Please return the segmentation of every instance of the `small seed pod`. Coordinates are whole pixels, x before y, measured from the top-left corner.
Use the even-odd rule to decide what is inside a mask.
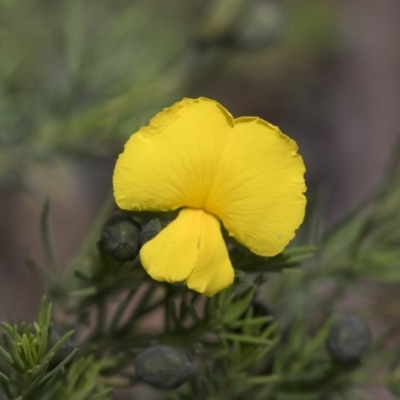
[[[138,225],[128,216],[124,215],[115,215],[108,220],[104,226],[101,235],[101,245],[105,252],[112,258],[120,262],[132,260],[138,255],[139,249],[139,234],[140,234]]]
[[[140,245],[141,247],[146,243],[155,237],[166,226],[165,222],[164,222],[158,218],[153,218],[155,219],[150,220],[140,233],[139,239]]]
[[[367,324],[359,317],[355,315],[347,315],[349,316],[344,316],[334,323],[329,332],[326,344],[328,352],[335,361],[348,364],[354,363],[359,361],[365,353],[369,346],[371,341],[371,333]]]
[[[168,346],[160,345],[156,345],[143,350],[138,354],[134,362],[137,378],[141,381],[146,383],[158,389],[171,389],[176,388],[183,384],[188,378],[192,370],[192,366],[185,354]]]

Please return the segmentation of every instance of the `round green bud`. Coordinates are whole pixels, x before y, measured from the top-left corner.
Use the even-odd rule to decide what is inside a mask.
[[[139,237],[140,231],[138,225],[129,216],[123,215],[115,215],[106,222],[101,233],[101,245],[105,252],[112,258],[121,262],[135,259],[139,251]]]
[[[334,360],[343,363],[354,363],[360,360],[367,350],[371,342],[371,333],[367,323],[359,317],[355,315],[347,315],[349,316],[344,316],[334,323],[329,332],[327,339],[326,346],[329,353]]]
[[[141,381],[150,385],[158,389],[170,389],[177,388],[187,380],[192,371],[192,366],[185,354],[171,347],[162,345],[156,345],[143,350],[136,356],[134,363],[137,378]]]
[[[141,248],[145,243],[146,243],[155,237],[157,234],[161,232],[161,231],[166,225],[163,221],[158,218],[153,218],[155,219],[150,220],[146,226],[145,224],[145,226],[140,233],[139,240]]]

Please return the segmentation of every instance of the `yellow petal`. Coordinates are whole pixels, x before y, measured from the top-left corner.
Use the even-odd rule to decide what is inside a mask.
[[[125,146],[124,152],[119,156],[114,173],[113,182],[115,199],[120,208],[126,210],[150,210],[164,211],[176,209],[185,206],[196,208],[201,208],[204,202],[219,161],[226,139],[234,123],[231,115],[220,105],[212,100],[202,98],[198,99],[184,99],[158,114],[150,121],[150,125],[141,129],[129,139]]]
[[[176,282],[185,282],[189,288],[209,296],[221,291],[232,283],[234,278],[234,273],[224,241],[222,236],[218,219],[202,210],[185,208],[181,210],[178,217],[153,239],[145,244],[141,250],[140,257],[144,267],[152,278],[159,281]]]
[[[281,252],[295,235],[295,231],[303,221],[306,201],[303,193],[306,189],[303,175],[305,171],[303,160],[297,153],[297,146],[295,142],[284,135],[274,126],[258,118],[244,117],[235,120],[235,125],[228,139],[217,171],[205,205],[205,210],[218,216],[232,236],[255,253],[264,256],[272,256]]]

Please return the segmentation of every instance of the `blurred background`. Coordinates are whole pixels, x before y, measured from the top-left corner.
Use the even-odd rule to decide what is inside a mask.
[[[185,96],[192,97],[203,96],[215,98],[236,116],[257,115],[271,122],[297,141],[307,167],[308,197],[322,199],[326,207],[326,219],[328,227],[357,205],[377,184],[400,129],[400,2],[396,0],[60,0],[0,0],[0,320],[33,319],[43,290],[39,280],[27,269],[25,260],[30,254],[43,255],[39,232],[40,214],[46,198],[51,200],[51,225],[60,265],[70,261],[81,244],[103,201],[110,192],[114,162],[126,139],[158,111]]]

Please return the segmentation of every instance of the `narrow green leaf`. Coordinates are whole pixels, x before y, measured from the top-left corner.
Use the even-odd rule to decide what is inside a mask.
[[[31,350],[31,346],[30,344],[27,336],[26,333],[23,333],[22,336],[22,340],[21,347],[23,351],[24,356],[28,363],[28,367],[33,368],[36,364],[36,363],[33,358]]]
[[[93,278],[93,272],[85,270],[86,269],[80,269],[76,268],[74,272],[76,277],[77,277],[83,280],[83,281],[90,282]]]
[[[264,317],[249,318],[241,320],[238,320],[231,323],[228,325],[232,328],[239,328],[244,326],[257,325],[262,325],[268,322],[270,322],[275,318],[272,316],[262,316]]]
[[[84,21],[81,1],[77,0],[73,0],[65,3],[65,6],[63,10],[64,22],[65,52],[65,61],[69,76],[79,76],[79,69],[83,52],[83,49],[85,41],[83,40],[84,32]]]
[[[266,375],[268,376],[263,376],[251,377],[247,379],[247,382],[252,385],[267,385],[271,383],[275,383],[279,381],[282,378],[278,375]]]
[[[29,375],[33,378],[37,375],[40,370],[40,365],[36,365],[28,371],[28,375]]]
[[[115,333],[117,329],[123,315],[130,303],[137,291],[136,290],[130,290],[123,301],[121,301],[117,309],[114,314],[112,319],[110,323],[110,330],[111,334]]]
[[[50,201],[48,197],[45,202],[41,216],[41,236],[43,241],[44,249],[45,254],[48,266],[50,267],[54,275],[57,276],[59,272],[57,263],[55,255],[53,248],[49,226]]]
[[[217,300],[217,309],[222,312],[224,312],[227,307],[233,302],[235,295],[233,287],[231,286],[221,292],[217,295],[216,294]]]
[[[99,289],[94,286],[90,286],[82,289],[75,290],[70,293],[71,296],[76,297],[84,297],[93,295],[97,293],[98,290]]]
[[[14,333],[13,327],[5,322],[1,322],[0,324],[6,332],[7,331],[12,337]]]
[[[246,357],[240,361],[239,365],[238,363],[238,368],[242,370],[246,370],[254,365],[267,356],[268,353],[272,351],[273,348],[278,344],[278,340],[270,341],[272,342],[268,345],[262,345],[255,347],[253,351]]]
[[[48,346],[49,336],[49,327],[45,327],[44,329],[35,330],[37,331],[38,340],[37,351],[37,359],[40,360],[42,359],[45,353]]]
[[[240,342],[236,340],[232,342],[234,343],[233,344],[231,350],[230,355],[234,364],[234,367],[238,367],[237,366],[241,359],[242,354],[241,353],[241,349]]]
[[[0,380],[4,381],[6,383],[10,383],[10,380],[4,373],[0,372]]]
[[[200,317],[199,317],[193,304],[194,303],[188,303],[187,308],[188,313],[189,313],[193,320],[193,321],[196,325],[201,323],[202,322]]]
[[[327,321],[324,324],[310,342],[305,346],[302,358],[301,360],[304,366],[310,360],[317,351],[325,346],[325,341],[333,322],[332,318]]]
[[[169,316],[172,320],[176,329],[177,328],[180,326],[180,319],[178,318],[176,306],[175,302],[171,299],[168,302],[168,312]]]
[[[321,398],[319,393],[315,393],[311,392],[307,393],[307,392],[303,393],[299,392],[292,392],[288,391],[286,392],[280,391],[276,398],[278,400],[320,400]]]
[[[293,247],[289,248],[284,251],[284,255],[289,257],[291,262],[296,261],[296,262],[301,261],[302,261],[313,256],[316,250],[316,246],[304,246],[300,247]]]
[[[222,319],[223,319],[221,310],[217,309],[215,313],[215,319],[218,325],[222,325]]]
[[[51,303],[47,305],[46,311],[44,317],[44,324],[43,322],[44,329],[48,329],[50,327],[51,321],[52,309],[52,305]]]
[[[207,299],[206,310],[207,311],[206,313],[209,319],[214,319],[215,317],[216,312],[217,308],[217,303],[216,296],[214,296],[212,297]]]
[[[267,338],[272,336],[275,334],[279,327],[279,325],[277,322],[273,322],[261,333],[260,337],[263,338]]]
[[[42,329],[40,325],[36,322],[33,322],[33,326],[35,330],[36,333],[39,334],[41,333]]]
[[[6,396],[8,400],[15,400],[15,396],[11,393],[10,387],[11,386],[7,384],[2,380],[0,378],[0,384],[3,389],[3,391]]]
[[[230,303],[230,306],[227,307],[223,315],[222,323],[225,325],[229,325],[233,322],[238,320],[245,312],[249,307],[254,297],[255,291],[255,287],[250,287],[245,293],[242,297]]]
[[[79,251],[77,256],[67,267],[67,277],[74,275],[74,271],[79,268],[82,263],[85,264],[84,260],[88,258],[88,257],[95,247],[98,240],[103,225],[107,218],[114,207],[114,198],[111,192],[104,203],[91,229]]]
[[[17,366],[23,371],[26,369],[24,364],[20,356],[18,351],[17,344],[16,344],[8,333],[4,333],[3,336],[9,350],[12,358],[14,362],[12,366],[15,368]]]
[[[25,370],[25,365],[20,356],[19,353],[17,345],[8,333],[3,333],[3,336],[6,343],[9,351],[10,351],[12,359],[14,360],[14,367],[17,365],[19,367],[23,370]]]
[[[1,346],[0,347],[0,355],[6,362],[12,366],[14,365],[14,362],[10,354]]]
[[[42,383],[46,382],[47,381],[52,377],[62,370],[65,365],[72,359],[79,350],[80,349],[74,349],[60,364],[51,371],[45,375],[41,382]]]
[[[32,381],[30,385],[30,388],[33,389],[40,385],[41,381],[46,374],[48,369],[49,364],[48,362],[44,362],[42,361],[40,365],[36,366],[39,368],[36,371],[36,375]]]
[[[50,273],[48,269],[43,266],[35,259],[31,256],[26,259],[26,263],[27,265],[33,272],[36,275],[44,282],[46,282],[53,283],[55,280],[54,276]]]
[[[272,341],[267,339],[248,336],[230,333],[224,332],[223,332],[219,334],[220,338],[222,338],[232,340],[236,340],[240,342],[254,344],[262,344],[267,345],[271,343]]]
[[[152,283],[150,283],[146,289],[142,294],[139,299],[135,309],[134,310],[129,317],[128,321],[134,322],[137,318],[139,316],[143,314],[145,309],[148,305],[152,298],[157,288],[156,284]]]
[[[53,345],[45,356],[42,360],[42,362],[49,362],[53,356],[57,353],[62,346],[74,333],[73,329],[64,335]]]
[[[45,325],[46,318],[47,306],[48,305],[46,296],[43,296],[40,303],[38,315],[37,323],[42,326]]]
[[[185,317],[187,312],[188,296],[188,291],[184,290],[182,294],[180,299],[179,312],[179,317],[181,321],[182,324]]]

